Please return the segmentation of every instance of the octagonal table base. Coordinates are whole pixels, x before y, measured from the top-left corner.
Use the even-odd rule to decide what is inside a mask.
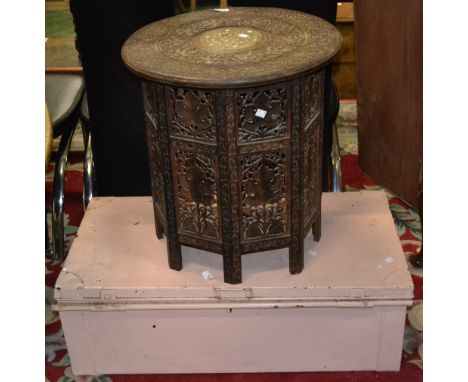
[[[177,271],[182,268],[181,244],[223,255],[224,279],[227,283],[242,283],[241,255],[253,252],[289,247],[289,269],[292,274],[301,272],[303,268],[303,239],[312,228],[315,240],[320,240],[321,208],[321,157],[323,121],[323,70],[292,80],[262,87],[239,89],[200,89],[170,86],[148,81],[143,82],[143,88],[156,232],[157,238],[167,235],[169,266]]]

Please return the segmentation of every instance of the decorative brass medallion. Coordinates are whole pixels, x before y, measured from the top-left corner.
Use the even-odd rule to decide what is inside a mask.
[[[335,27],[321,19],[304,13],[274,8],[232,8],[227,12],[203,11],[184,14],[147,25],[132,35],[122,47],[122,56],[129,69],[144,78],[143,87],[156,231],[158,238],[167,235],[169,266],[177,270],[182,269],[181,244],[191,246],[223,255],[225,283],[242,283],[241,255],[253,252],[289,247],[290,273],[300,273],[303,267],[303,239],[312,228],[315,240],[320,240],[321,202],[321,156],[323,129],[323,67],[337,54],[341,44],[341,36]]]
[[[251,27],[246,27],[234,26],[232,27],[220,27],[208,30],[197,35],[193,40],[197,47],[210,53],[232,54],[242,52],[240,51],[252,50],[267,43],[269,36],[268,32],[263,30]]]

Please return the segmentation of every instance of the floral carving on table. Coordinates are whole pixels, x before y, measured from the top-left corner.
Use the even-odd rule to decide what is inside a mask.
[[[171,136],[179,136],[189,138],[193,138],[205,141],[216,141],[216,133],[214,112],[213,99],[211,93],[189,89],[177,88],[170,88],[169,92],[170,106],[168,112],[170,131]]]
[[[264,153],[247,156],[241,159],[241,167],[242,171],[241,184],[241,204],[243,217],[242,222],[242,239],[245,240],[256,238],[261,238],[273,235],[287,233],[286,198],[286,192],[285,163],[286,157],[284,152],[279,151],[272,153]]]
[[[195,234],[199,234],[217,239],[219,238],[218,219],[218,207],[215,174],[214,170],[215,166],[213,159],[203,154],[180,150],[175,150],[176,170],[176,184],[175,191],[177,196],[178,210],[178,222],[179,230]]]
[[[286,90],[283,86],[279,88],[272,88],[261,91],[253,91],[237,94],[237,105],[239,112],[238,132],[239,132],[238,143],[247,143],[261,139],[282,137],[286,134],[287,127],[286,116],[287,104]],[[263,118],[256,115],[258,109],[267,112]]]

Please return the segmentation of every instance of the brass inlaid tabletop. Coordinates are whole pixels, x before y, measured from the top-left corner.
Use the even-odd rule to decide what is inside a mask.
[[[229,88],[262,85],[298,76],[325,65],[334,57],[341,47],[341,35],[334,26],[323,20],[305,13],[277,8],[246,8],[230,8],[226,11],[209,10],[189,13],[155,22],[140,29],[127,40],[122,49],[122,56],[127,66],[136,73],[146,78],[157,82],[207,88]]]

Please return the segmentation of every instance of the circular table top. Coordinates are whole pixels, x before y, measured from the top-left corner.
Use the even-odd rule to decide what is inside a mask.
[[[319,68],[328,63],[340,50],[342,39],[340,33],[333,25],[319,18],[305,13],[277,8],[241,8],[230,8],[226,11],[210,10],[187,13],[155,22],[138,30],[123,44],[122,57],[129,69],[141,76],[154,81],[169,84],[208,88],[228,88],[260,85],[294,77]]]

